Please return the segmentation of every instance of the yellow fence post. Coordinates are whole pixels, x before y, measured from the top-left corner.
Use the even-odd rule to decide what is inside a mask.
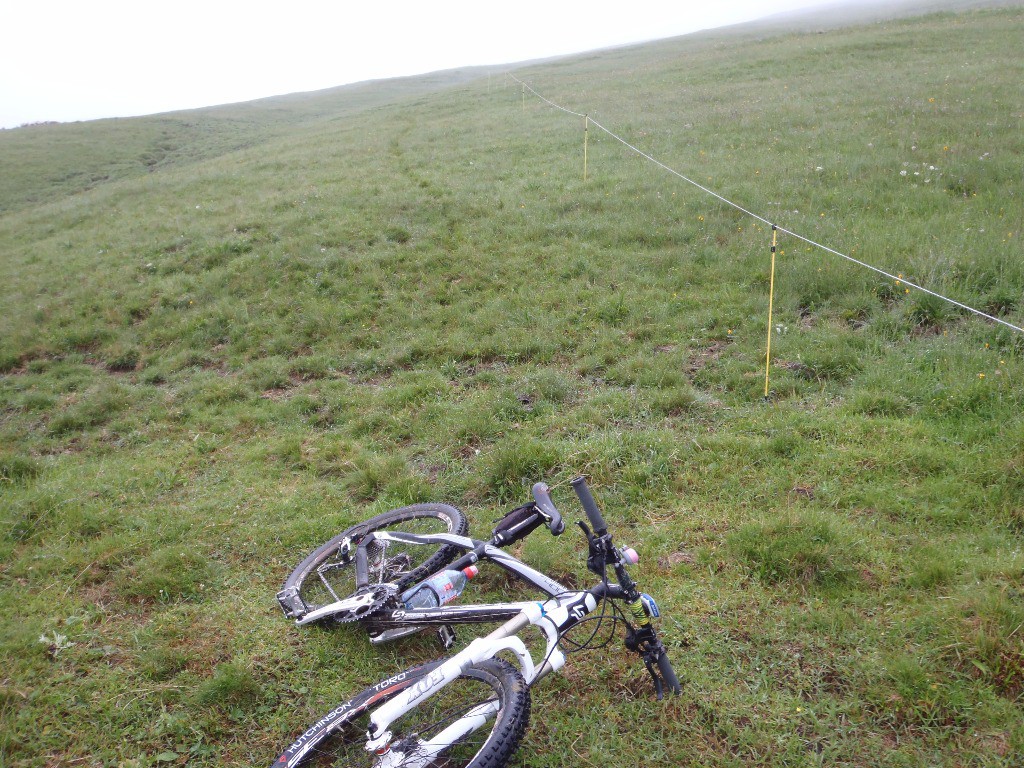
[[[770,285],[769,297],[768,320],[766,352],[766,360],[764,398],[767,399],[769,395],[770,350],[771,346],[772,322],[774,287],[777,233],[777,226],[772,223],[771,262]]]

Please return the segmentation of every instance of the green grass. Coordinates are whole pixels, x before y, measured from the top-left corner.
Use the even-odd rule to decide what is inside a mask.
[[[644,669],[617,644],[577,660],[538,689],[521,765],[599,764],[642,753],[652,765],[1012,766],[1024,747],[1024,416],[1022,337],[785,237],[779,243],[769,400],[763,398],[770,231],[590,131],[588,181],[582,179],[582,125],[503,82],[463,72],[192,113],[0,131],[0,608],[0,765],[259,765],[345,694],[439,650],[422,639],[377,649],[351,629],[298,631],[282,618],[272,597],[289,570],[317,543],[364,516],[428,498],[462,506],[480,536],[540,478],[571,520],[581,515],[566,481],[585,472],[619,538],[642,552],[637,576],[663,607],[662,628],[687,690],[681,700],[656,705]],[[1019,101],[1021,8],[925,16],[820,33],[754,29],[708,34],[534,65],[516,72],[552,100],[591,116],[674,168],[785,227],[1019,325],[1024,321],[1019,151],[1024,123]],[[555,540],[540,533],[524,546],[528,558],[564,578],[586,579],[577,533]],[[505,581],[485,572],[476,588],[499,595]]]

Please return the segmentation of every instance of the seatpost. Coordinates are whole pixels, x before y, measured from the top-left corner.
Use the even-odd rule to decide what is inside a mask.
[[[355,555],[356,585],[357,590],[363,589],[369,586],[369,569],[368,562],[367,545],[375,539],[372,533],[361,541],[357,547]]]

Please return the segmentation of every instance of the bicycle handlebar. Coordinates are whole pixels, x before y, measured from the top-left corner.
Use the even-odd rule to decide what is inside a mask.
[[[626,563],[614,547],[604,519],[587,485],[584,476],[570,481],[594,530],[592,537],[584,525],[580,523],[588,537],[590,550],[588,568],[603,577],[609,564],[615,569],[618,585],[613,586],[605,580],[600,591],[602,595],[625,600],[632,610],[637,621],[637,628],[628,630],[626,646],[641,656],[654,681],[657,698],[661,699],[666,687],[671,694],[680,695],[682,691],[678,678],[668,657],[667,651],[650,621],[650,614],[642,603],[641,596],[626,569]]]
[[[580,476],[571,481],[571,483],[590,522],[597,536],[604,536],[607,532],[607,525],[586,483],[585,477]]]

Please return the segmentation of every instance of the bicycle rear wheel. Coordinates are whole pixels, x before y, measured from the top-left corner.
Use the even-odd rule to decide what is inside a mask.
[[[366,735],[372,709],[408,689],[442,662],[436,662],[409,670],[367,689],[321,718],[275,760],[271,768],[288,768],[322,766],[431,766],[449,768],[499,768],[507,763],[518,747],[529,718],[530,702],[528,686],[517,669],[501,659],[489,659],[467,668],[461,676],[419,703],[415,708],[391,724],[392,737],[387,754],[379,756],[365,749]],[[450,744],[431,743],[445,730],[461,719],[486,710],[488,716],[477,718],[478,725]]]
[[[454,507],[439,502],[413,505],[385,512],[348,529],[318,547],[293,570],[277,596],[286,615],[297,620],[316,609],[348,597],[356,591],[354,556],[356,548],[363,537],[378,530],[418,534],[443,533],[467,535],[468,524],[464,515]],[[393,583],[401,590],[430,575],[452,560],[460,550],[450,546],[416,545],[375,541],[368,548],[371,584]]]

